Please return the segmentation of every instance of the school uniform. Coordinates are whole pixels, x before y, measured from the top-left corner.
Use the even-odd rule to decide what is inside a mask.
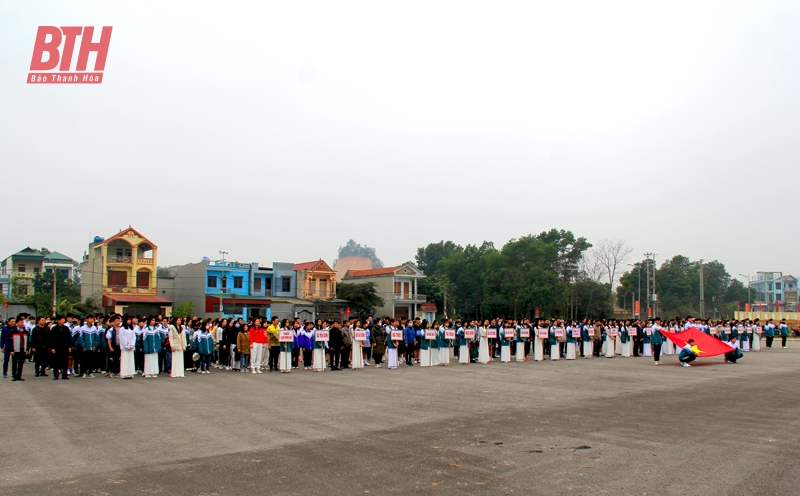
[[[650,339],[652,347],[652,354],[655,362],[660,363],[662,347],[665,338],[661,332],[660,333],[661,328],[658,324],[654,324],[651,329],[652,333]]]
[[[594,354],[593,345],[593,337],[590,333],[594,333],[594,328],[586,324],[581,324],[581,333],[583,344],[583,356],[588,359],[593,358]]]
[[[486,328],[481,326],[477,331],[479,335],[479,352],[478,363],[485,364],[490,362],[490,358],[487,333],[486,332]]]
[[[536,333],[534,337],[534,361],[543,361],[544,349],[544,339],[540,336],[542,329],[549,333],[547,329],[543,327],[536,327]]]
[[[648,357],[652,356],[651,346],[652,326],[646,326],[643,331],[643,356]]]
[[[566,336],[566,351],[565,355],[567,360],[576,360],[576,341],[573,332],[575,328],[568,326],[565,332]]]
[[[314,330],[313,355],[313,360],[312,364],[313,370],[320,372],[320,371],[326,371],[325,351],[327,344],[323,341],[316,340],[316,334],[317,330]]]
[[[752,343],[752,348],[751,346],[752,351],[761,351],[761,336],[764,329],[760,326],[754,326],[753,332]]]
[[[403,341],[393,341],[391,338],[391,331],[396,329],[391,326],[387,326],[382,330],[375,326],[372,332],[375,333],[375,338],[377,338],[377,333],[383,332],[385,347],[387,351],[388,369],[397,369],[399,364],[398,355],[398,345]],[[376,365],[379,365],[382,358],[382,354],[381,344],[378,339],[373,339],[373,356]]]
[[[627,326],[623,325],[620,329],[620,333],[621,355],[624,357],[631,357],[631,341],[628,330]]]
[[[112,326],[105,332],[105,341],[111,343],[111,349],[108,350],[108,371],[111,376],[120,374],[120,354],[119,331]]]
[[[200,357],[200,373],[209,373],[211,363],[211,359],[216,347],[214,336],[207,329],[203,329],[196,333],[194,338],[195,346]]]
[[[562,335],[563,337],[564,329],[563,327],[556,328],[550,325],[549,332],[550,356],[550,360],[560,360],[560,353],[559,340]]]
[[[786,348],[787,339],[789,334],[789,329],[787,324],[783,323],[781,323],[778,328],[780,337],[781,337],[782,348]]]
[[[142,340],[143,326],[135,325],[133,330],[135,334],[136,338],[135,350],[134,351],[135,366],[137,373],[141,373],[144,369],[144,354],[142,350]]]
[[[439,330],[438,335],[438,346],[439,352],[438,363],[442,365],[449,366],[450,358],[450,340],[446,339],[445,336],[446,329],[442,326]]]
[[[136,374],[134,351],[136,347],[137,339],[135,331],[129,328],[121,327],[118,332],[120,355],[120,372],[119,374],[121,378],[131,378]]]
[[[158,361],[159,353],[162,349],[162,339],[160,331],[156,328],[152,326],[147,326],[143,329],[142,336],[142,350],[144,354],[144,371],[142,375],[156,377],[159,372],[159,366]]]
[[[425,335],[425,331],[423,329],[423,334],[420,340],[420,349],[419,362],[420,366],[425,367],[429,367],[433,365],[433,359],[432,357],[433,353],[431,349],[433,340],[428,340]],[[435,352],[438,353],[438,347]],[[411,351],[407,350],[407,354]]]
[[[516,349],[515,358],[517,362],[525,362],[525,347],[527,339],[521,336],[521,327],[516,328]]]
[[[743,325],[739,325],[738,328],[740,349],[743,351],[750,351],[750,340],[749,336],[747,332],[747,328]]]
[[[363,369],[364,365],[363,354],[363,341],[357,340],[355,338],[355,329],[353,329],[352,334],[353,337],[352,342],[352,354],[351,367],[354,369]],[[363,329],[357,329],[361,331],[366,331]]]
[[[766,340],[766,345],[767,349],[771,349],[772,345],[775,335],[775,326],[771,323],[767,323],[763,328],[763,333]]]
[[[501,363],[509,363],[511,360],[511,340],[514,334],[512,328],[503,328],[498,330],[499,335],[500,339],[501,349]]]
[[[284,373],[288,373],[291,371],[292,363],[292,354],[294,339],[294,331],[285,327],[280,331],[288,331],[292,332],[292,342],[279,342],[279,357],[278,370]]]
[[[610,327],[606,335],[605,348],[605,355],[607,358],[611,358],[615,357],[616,353],[616,340],[619,331],[617,327]]]
[[[470,364],[470,355],[469,340],[466,339],[465,331],[464,327],[459,327],[456,334],[460,350],[458,356],[458,364]]]

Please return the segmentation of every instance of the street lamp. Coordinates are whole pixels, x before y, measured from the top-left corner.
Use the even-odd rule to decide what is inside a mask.
[[[52,266],[53,280],[52,303],[52,315],[55,319],[57,308],[57,299],[56,276],[56,269],[55,264],[51,258],[45,256],[44,258],[46,261],[49,260]]]

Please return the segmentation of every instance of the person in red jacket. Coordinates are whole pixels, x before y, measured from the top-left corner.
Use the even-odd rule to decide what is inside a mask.
[[[249,335],[250,341],[250,349],[251,371],[252,374],[261,374],[261,364],[263,357],[264,347],[268,340],[266,328],[262,326],[262,322],[261,319],[256,319],[253,326],[250,329]]]

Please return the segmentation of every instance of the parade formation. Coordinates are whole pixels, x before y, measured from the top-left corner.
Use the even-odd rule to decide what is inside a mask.
[[[535,361],[604,357],[652,357],[654,365],[660,365],[662,356],[677,355],[682,366],[687,367],[705,352],[696,346],[695,339],[680,340],[681,332],[700,332],[722,344],[722,350],[707,356],[723,354],[725,363],[734,363],[746,353],[772,349],[776,336],[785,349],[789,328],[785,321],[735,320],[695,320],[690,316],[683,320],[589,320],[576,321],[539,319],[466,321],[445,319],[441,322],[416,319],[367,318],[336,322],[267,319],[208,319],[153,316],[95,315],[79,318],[71,314],[53,319],[23,315],[8,320],[2,330],[3,378],[7,378],[10,363],[12,381],[23,381],[24,362],[33,361],[36,377],[48,377],[51,370],[53,380],[68,380],[70,376],[91,379],[98,374],[110,378],[131,379],[137,375],[150,379],[166,373],[171,377],[184,377],[188,371],[209,375],[211,368],[259,375],[265,371],[287,373],[300,368],[316,371],[360,370],[367,366],[396,368],[403,362],[406,366],[449,366],[454,359],[460,365],[500,363]]]

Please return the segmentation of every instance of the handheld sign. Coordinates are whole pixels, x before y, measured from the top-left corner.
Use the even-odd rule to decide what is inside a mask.
[[[757,326],[756,328],[756,332],[757,334],[761,334],[762,332],[762,328],[761,326]]]
[[[563,337],[564,335],[564,329],[559,327],[558,327],[554,329],[554,335],[557,337]]]
[[[471,339],[469,340],[475,339],[475,337],[476,333],[474,328],[469,328],[465,330],[465,339]]]
[[[394,341],[402,341],[403,339],[403,331],[399,330],[391,330],[391,340]]]
[[[628,330],[630,336],[636,336],[638,331],[637,328],[633,327],[629,328],[629,332]]]
[[[279,342],[286,343],[295,341],[291,330],[280,330],[279,333]]]
[[[354,330],[354,340],[359,341],[366,341],[366,331],[364,330]]]
[[[455,330],[451,329],[446,329],[445,332],[445,339],[452,340],[454,340],[456,336],[454,335],[456,334]]]
[[[321,342],[325,342],[329,341],[329,331],[327,330],[318,330],[314,332],[315,337],[315,341]]]
[[[547,328],[540,328],[538,332],[538,334],[539,338],[546,339],[549,337],[549,332]]]
[[[488,328],[486,331],[487,335],[487,339],[488,338],[494,339],[497,338],[497,329],[495,328]]]
[[[572,337],[575,338],[580,338],[581,336],[581,330],[578,328],[576,328],[572,330]]]
[[[511,328],[506,328],[503,330],[505,339],[514,339],[516,334],[516,333],[515,329]]]
[[[587,332],[589,334],[587,335],[591,337],[595,336],[595,332],[593,327],[588,327]]]
[[[649,336],[652,335],[652,328],[645,328],[645,334]]]
[[[618,329],[616,328],[611,328],[610,330],[609,328],[608,334],[613,337],[617,336],[618,332]]]
[[[432,330],[428,329],[430,330],[425,330],[425,332],[424,336],[426,340],[433,340],[437,339],[437,332],[436,330]]]
[[[530,336],[530,329],[528,328],[521,328],[520,331],[520,337],[523,338],[529,338]]]

